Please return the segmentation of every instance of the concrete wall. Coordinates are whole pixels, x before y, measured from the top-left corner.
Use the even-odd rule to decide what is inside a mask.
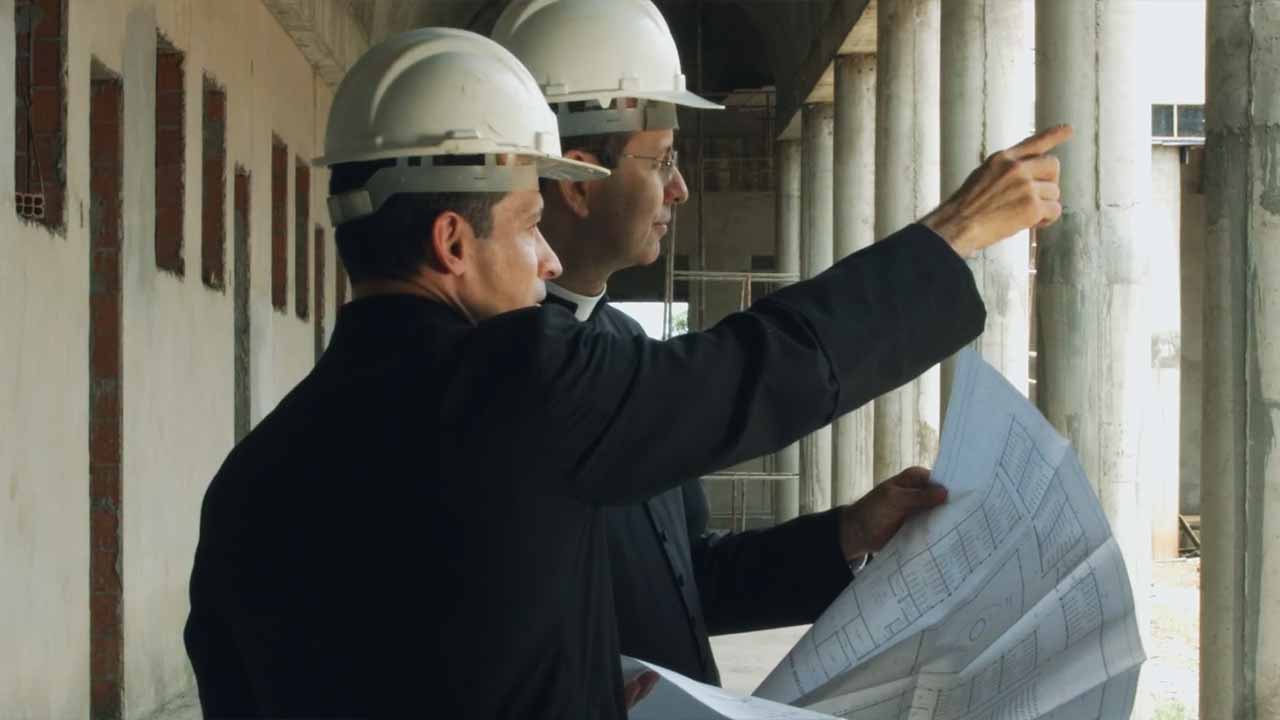
[[[0,74],[0,250],[0,374],[0,578],[19,578],[0,597],[0,715],[9,719],[88,716],[89,666],[87,381],[88,355],[88,103],[91,60],[121,76],[124,88],[122,498],[121,561],[124,596],[124,715],[140,718],[190,687],[192,679],[180,636],[187,609],[186,591],[203,489],[233,443],[232,176],[237,165],[252,172],[252,417],[259,420],[312,365],[315,355],[312,323],[271,309],[269,279],[270,146],[273,132],[289,143],[289,218],[293,218],[293,158],[317,156],[331,94],[272,16],[255,0],[153,2],[148,0],[69,2],[67,59],[66,230],[61,236],[16,219],[13,208],[13,73]],[[154,260],[155,51],[157,31],[186,55],[184,277],[160,272]],[[210,290],[200,278],[202,74],[207,72],[225,87],[227,99],[226,289]],[[312,171],[311,229],[320,224],[333,237],[322,211],[328,174]],[[14,44],[12,0],[0,0],[0,57],[12,57]],[[326,323],[332,326],[335,259],[331,245],[326,248]],[[291,262],[289,298],[296,280]]]

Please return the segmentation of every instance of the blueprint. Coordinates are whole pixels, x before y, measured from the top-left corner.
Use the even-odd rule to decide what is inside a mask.
[[[834,716],[789,706],[759,698],[739,696],[717,687],[700,683],[668,669],[623,655],[622,660],[622,673],[624,678],[629,678],[646,669],[655,671],[659,676],[658,683],[649,694],[628,712],[628,720],[834,720]]]
[[[1024,397],[970,349],[960,353],[934,477],[949,489],[948,503],[906,525],[832,604],[757,689],[756,696],[855,720],[1002,720],[1128,718],[1136,691],[1138,669],[1145,658],[1136,622],[1133,598],[1123,559],[1096,496],[1072,448]]]

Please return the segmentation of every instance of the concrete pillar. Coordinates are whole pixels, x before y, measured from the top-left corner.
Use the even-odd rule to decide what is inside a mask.
[[[941,81],[941,192],[948,197],[986,157],[1023,139],[1034,125],[1034,66],[1032,54],[1032,8],[1028,3],[1003,0],[947,0],[941,8],[941,54],[943,71]],[[1030,235],[1025,232],[987,249],[969,263],[987,308],[986,332],[973,342],[973,347],[1015,387],[1025,395],[1028,387],[1030,335],[1029,299]],[[949,396],[955,361],[949,360],[942,365],[941,396],[944,408]]]
[[[833,264],[833,131],[834,112],[831,103],[805,104],[802,110],[801,245],[801,276],[810,279]],[[831,485],[832,457],[830,427],[825,427],[803,439],[800,445],[800,479],[799,512],[806,514],[831,508]]]
[[[1204,328],[1204,431],[1203,462],[1207,479],[1202,488],[1201,718],[1205,720],[1260,720],[1280,717],[1280,332],[1280,130],[1280,3],[1276,0],[1225,0],[1208,4],[1207,110],[1205,180],[1208,223]]]
[[[881,239],[922,217],[934,208],[939,200],[940,0],[880,0],[877,16],[876,190],[875,235]],[[932,466],[938,450],[940,415],[939,373],[936,367],[909,384],[875,400],[874,476],[879,482],[912,465]]]
[[[834,257],[842,258],[870,245],[875,239],[875,99],[876,57],[868,53],[836,57],[835,64],[834,139],[833,143]],[[868,492],[874,484],[873,459],[874,403],[869,403],[833,422],[833,505],[847,504]]]
[[[1204,154],[1203,148],[1188,148],[1182,174],[1180,288],[1182,316],[1181,327],[1182,353],[1180,403],[1180,490],[1179,511],[1186,515],[1201,515],[1203,413],[1203,355],[1204,285],[1206,246],[1205,198],[1202,179]]]
[[[775,229],[777,268],[781,273],[800,273],[801,202],[800,197],[802,154],[801,141],[784,140],[777,143],[777,197],[775,209],[776,225]],[[775,481],[773,488],[775,523],[782,523],[799,515],[799,480],[794,480]],[[774,467],[776,472],[798,473],[800,469],[800,448],[798,442],[775,454]]]
[[[1140,627],[1146,633],[1151,557],[1151,519],[1141,493],[1139,454],[1150,383],[1151,329],[1144,303],[1147,244],[1146,216],[1151,186],[1150,108],[1139,82],[1136,3],[1131,0],[1108,2],[1070,2],[1039,0],[1036,7],[1037,87],[1037,125],[1041,128],[1064,122],[1074,125],[1075,137],[1054,153],[1061,159],[1062,219],[1040,233],[1036,301],[1038,319],[1037,396],[1042,413],[1070,440],[1094,486],[1124,556],[1133,587]]]
[[[1151,322],[1150,369],[1152,382],[1141,446],[1141,479],[1152,514],[1152,551],[1154,560],[1170,560],[1178,557],[1179,524],[1179,424],[1181,347],[1180,264],[1180,239],[1182,180],[1181,147],[1154,146],[1152,150],[1151,209],[1144,239],[1144,252],[1149,258],[1148,304]]]

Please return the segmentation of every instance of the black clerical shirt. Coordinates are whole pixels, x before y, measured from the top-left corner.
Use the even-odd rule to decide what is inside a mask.
[[[418,297],[386,296],[358,300],[343,307],[330,345],[313,371],[233,450],[206,491],[191,582],[191,610],[184,636],[208,717],[624,717],[612,586],[600,507],[640,502],[680,482],[780,448],[922,372],[977,336],[985,315],[968,267],[940,238],[915,225],[808,281],[782,289],[712,329],[663,343],[599,332],[553,306],[511,312],[474,326],[448,307]]]

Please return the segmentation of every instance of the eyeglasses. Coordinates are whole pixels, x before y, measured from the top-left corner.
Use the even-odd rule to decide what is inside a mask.
[[[653,164],[653,170],[657,172],[664,185],[672,180],[677,172],[678,158],[678,151],[673,149],[664,156],[649,156],[624,153],[619,155],[619,158],[627,158],[645,160],[650,160]]]

